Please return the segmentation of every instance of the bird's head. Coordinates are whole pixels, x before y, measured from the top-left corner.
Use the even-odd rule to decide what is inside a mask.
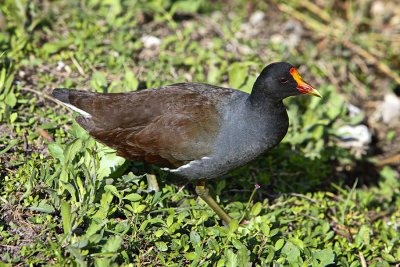
[[[294,66],[288,63],[284,62],[277,62],[267,65],[263,70],[257,79],[254,85],[253,90],[257,95],[261,96],[265,96],[269,98],[275,98],[280,100],[290,96],[294,96],[303,94],[321,97],[321,96],[317,90],[303,80],[301,76],[297,70]]]

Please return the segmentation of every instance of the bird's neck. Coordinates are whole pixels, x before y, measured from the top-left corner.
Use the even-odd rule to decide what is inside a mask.
[[[255,87],[249,97],[249,105],[251,105],[253,109],[268,111],[280,111],[285,108],[284,107],[283,103],[281,98],[278,98],[268,94],[263,90],[255,90],[254,91]]]
[[[259,77],[258,77],[252,89],[252,91],[249,97],[251,105],[255,108],[268,108],[268,107],[272,109],[276,108],[281,109],[282,106],[283,108],[282,98],[281,96],[273,93],[274,92],[273,90],[269,90],[268,86],[269,85],[265,83],[265,80],[264,80]]]
[[[287,112],[282,100],[278,100],[271,98],[266,97],[260,98],[255,97],[254,95],[250,95],[247,102],[247,106],[248,114],[252,114],[246,116],[247,120],[250,120],[249,125],[257,125],[256,129],[262,129],[261,131],[257,132],[258,138],[261,146],[265,149],[269,149],[273,147],[279,143],[283,138],[287,132],[289,123],[288,118]]]

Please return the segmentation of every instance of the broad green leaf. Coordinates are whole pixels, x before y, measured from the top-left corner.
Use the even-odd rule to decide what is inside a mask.
[[[229,229],[231,232],[235,232],[238,228],[239,224],[239,221],[236,219],[232,219],[229,223]]]
[[[126,89],[128,89],[128,91],[132,91],[137,90],[139,83],[139,82],[132,71],[126,69],[125,76]]]
[[[263,223],[260,225],[260,229],[261,231],[265,236],[269,236],[270,232],[270,228],[268,224],[267,223]]]
[[[78,152],[82,151],[83,142],[79,139],[75,139],[75,140],[68,144],[65,150],[64,151],[65,160],[68,161],[72,161],[75,157]]]
[[[54,213],[55,211],[54,207],[46,202],[45,200],[41,200],[40,202],[33,205],[29,209],[33,211],[36,211],[46,213]]]
[[[300,249],[303,250],[304,248],[304,244],[302,240],[295,238],[290,238],[289,241],[295,245]]]
[[[171,226],[174,220],[174,214],[172,214],[168,216],[166,222],[166,224],[169,228]]]
[[[17,101],[17,99],[14,93],[10,93],[6,96],[5,101],[5,103],[12,108],[13,107],[16,105]]]
[[[238,250],[244,247],[245,247],[242,242],[241,242],[237,239],[232,239],[232,244],[234,247],[235,248]]]
[[[5,84],[4,86],[4,90],[5,89],[3,93],[9,95],[7,94],[12,93],[13,89],[14,75],[15,74],[8,74],[8,78],[7,76]]]
[[[333,249],[327,249],[323,250],[315,252],[312,253],[312,266],[320,267],[327,266],[331,264],[334,264],[335,253],[331,250]]]
[[[62,163],[64,163],[64,159],[65,159],[64,155],[64,151],[63,149],[58,143],[54,142],[48,145],[48,149],[50,153],[53,157],[57,159]]]
[[[226,266],[229,267],[235,267],[239,266],[238,263],[237,259],[237,255],[230,249],[227,249],[225,253]]]
[[[279,233],[279,228],[275,228],[271,230],[270,233],[270,237],[272,237]]]
[[[196,259],[197,255],[195,252],[189,252],[191,253],[187,253],[184,255],[187,260],[194,261],[192,260]]]
[[[223,258],[218,261],[216,266],[219,267],[225,267],[226,266],[225,261],[225,259]]]
[[[136,193],[132,193],[127,195],[122,199],[124,199],[134,202],[138,201],[142,199],[142,196],[139,194]]]
[[[117,252],[120,248],[123,240],[121,236],[117,235],[115,236],[111,236],[113,237],[108,238],[106,243],[102,248],[102,252]]]
[[[18,113],[14,112],[15,113],[10,114],[10,122],[11,124],[15,122],[18,116]]]
[[[164,234],[164,230],[162,229],[160,229],[155,232],[155,236],[158,238],[162,236]]]
[[[0,151],[0,155],[5,154],[5,153],[16,145],[18,144],[18,140],[17,139],[14,139],[10,140],[8,144],[4,149]]]
[[[251,75],[246,78],[246,81],[244,85],[242,86],[241,91],[245,92],[250,94],[254,85],[255,82],[257,78],[256,76]]]
[[[136,213],[141,213],[146,207],[146,205],[140,204],[138,203],[140,202],[132,202],[132,205],[126,205],[127,208],[131,207],[130,208],[130,209],[132,212],[138,214]]]
[[[110,203],[111,203],[113,198],[113,194],[110,194],[112,193],[108,191],[104,193],[103,192],[102,197],[100,203],[101,204],[100,208],[93,217],[94,218],[102,219],[106,219],[109,211]]]
[[[103,87],[107,86],[107,81],[104,73],[100,72],[94,72],[91,79],[90,83],[93,88],[98,92],[103,92]]]
[[[70,254],[71,253],[78,264],[80,266],[87,266],[87,261],[86,263],[85,258],[80,249],[69,246],[68,250],[69,250]]]
[[[300,251],[298,247],[291,242],[289,240],[282,249],[281,253],[286,256],[286,258],[289,263],[293,263],[298,262],[298,258],[300,257]]]
[[[58,191],[59,194],[61,194],[65,191],[63,190],[67,190],[70,195],[71,195],[71,199],[74,201],[76,201],[76,190],[74,186],[71,183],[65,182],[61,180],[65,175],[66,179],[68,176],[69,175],[65,172],[67,171],[62,171],[60,175],[60,187]]]
[[[195,245],[196,245],[200,243],[201,241],[200,235],[196,232],[195,231],[191,231],[190,234],[190,239],[194,246]]]
[[[325,221],[322,223],[322,231],[323,233],[327,233],[330,229],[330,225],[329,222]]]
[[[166,243],[162,241],[157,242],[155,243],[158,250],[163,251],[167,251],[168,249],[168,247]]]
[[[111,264],[111,260],[110,258],[100,257],[99,258],[95,258],[95,265],[93,266],[100,267],[109,267]]]
[[[103,188],[107,191],[110,192],[119,199],[123,198],[122,197],[118,189],[113,185],[107,185]]]
[[[80,126],[80,125],[75,122],[74,122],[69,130],[70,134],[76,138],[78,138],[82,140],[86,140],[90,138],[90,137],[87,131]]]
[[[251,211],[251,215],[256,216],[261,212],[262,208],[262,204],[259,202],[258,202],[254,204]]]
[[[357,245],[358,246],[365,245],[369,245],[370,243],[370,235],[372,234],[372,230],[367,226],[366,225],[362,225],[359,230],[355,238],[355,242]]]
[[[106,222],[106,221],[101,222],[103,223],[99,223],[95,220],[92,220],[90,224],[85,233],[85,237],[88,238],[92,236],[98,232],[103,226]]]
[[[283,246],[284,244],[284,239],[280,239],[276,241],[275,246],[274,246],[276,251],[280,250]]]
[[[238,265],[239,266],[251,266],[251,262],[250,257],[251,252],[244,246],[242,246],[238,251],[237,255]]]
[[[45,55],[50,55],[55,53],[61,49],[62,49],[67,46],[68,46],[69,42],[65,41],[67,40],[61,40],[63,41],[53,42],[48,42],[43,45],[41,51],[43,51],[47,54]]]
[[[70,233],[72,228],[72,223],[71,218],[72,220],[71,208],[70,203],[64,200],[61,200],[61,213],[62,221],[63,225],[64,233]]]
[[[108,177],[119,170],[122,167],[126,160],[124,158],[117,156],[114,150],[105,146],[100,146],[98,153],[98,154],[100,158],[100,166],[97,172],[97,176],[99,180],[104,179],[102,178]]]
[[[2,68],[0,74],[0,94],[3,93],[2,90],[5,82],[6,72],[6,68]]]
[[[214,84],[218,82],[218,78],[220,77],[221,73],[220,69],[215,66],[214,64],[210,64],[207,77],[207,81],[211,84]]]
[[[396,260],[392,255],[384,253],[385,254],[382,254],[383,259],[393,264],[394,262],[395,264]]]
[[[196,13],[200,6],[201,1],[197,0],[181,0],[174,2],[174,3],[171,8],[171,13],[176,13],[174,12],[181,13]]]
[[[229,79],[229,83],[232,88],[238,89],[243,85],[245,81],[247,76],[248,68],[246,64],[239,62],[234,62],[230,67],[228,73]]]

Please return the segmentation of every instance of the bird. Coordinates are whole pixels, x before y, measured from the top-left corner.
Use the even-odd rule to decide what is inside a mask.
[[[264,68],[255,81],[250,94],[239,90],[202,83],[181,83],[125,93],[98,93],[73,89],[59,88],[53,90],[52,94],[55,99],[79,114],[75,119],[96,140],[116,150],[116,154],[129,160],[138,161],[154,165],[171,174],[196,182],[196,192],[215,212],[226,225],[233,219],[212,199],[206,186],[206,181],[220,177],[232,170],[245,165],[278,145],[287,133],[289,122],[287,112],[282,100],[289,96],[308,95],[321,97],[319,92],[303,80],[296,67],[286,62],[274,62]]]

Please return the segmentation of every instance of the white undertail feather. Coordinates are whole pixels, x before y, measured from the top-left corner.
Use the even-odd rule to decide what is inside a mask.
[[[199,160],[195,160],[191,161],[188,163],[184,165],[183,165],[176,169],[172,169],[172,170],[168,168],[162,168],[162,170],[164,170],[172,172],[177,172],[183,170],[183,169],[191,167],[193,164],[201,162],[203,160],[207,160],[211,158],[209,157],[203,157]]]
[[[66,106],[86,118],[91,118],[92,116],[92,115],[76,107],[71,104],[62,102],[63,101],[57,101],[60,103]]]

